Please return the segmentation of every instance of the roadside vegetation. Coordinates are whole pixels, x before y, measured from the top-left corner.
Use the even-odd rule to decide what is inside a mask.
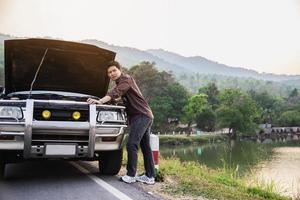
[[[212,169],[200,164],[196,162],[182,162],[178,159],[174,158],[162,158],[161,156],[159,170],[157,174],[157,183],[161,186],[153,192],[162,195],[166,194],[175,198],[183,198],[187,196],[197,199],[203,197],[208,199],[231,200],[261,200],[265,199],[274,200],[288,200],[289,198],[275,193],[272,185],[263,184],[251,185],[247,185],[246,181],[238,173],[238,168],[229,168],[227,165],[220,169]],[[143,162],[142,155],[140,152],[138,163],[138,173],[143,173]],[[127,162],[127,153],[124,151],[124,156],[123,167],[125,167]]]
[[[195,162],[183,162],[183,163],[176,159],[162,159],[160,166],[161,176],[164,176],[164,180],[171,182],[176,180],[177,184],[167,184],[165,191],[169,193],[173,193],[184,196],[185,195],[202,196],[211,199],[235,199],[239,200],[242,199],[246,200],[263,199],[289,199],[286,197],[284,197],[277,194],[269,187],[260,186],[252,187],[247,186],[245,182],[238,176],[235,169],[231,169],[225,168],[217,170],[213,170]]]

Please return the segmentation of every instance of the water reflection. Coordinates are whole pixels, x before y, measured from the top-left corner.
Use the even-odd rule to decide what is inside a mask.
[[[277,142],[269,144],[259,144],[254,142],[248,141],[233,141],[221,143],[214,143],[205,145],[197,146],[193,145],[189,146],[161,146],[160,152],[163,157],[174,157],[178,158],[182,161],[196,161],[207,166],[211,168],[225,168],[234,169],[239,165],[239,172],[242,174],[250,170],[254,166],[263,161],[270,160],[274,154],[272,150],[276,147],[289,146],[300,146],[300,142],[298,141],[281,142]]]
[[[300,195],[300,173],[299,169],[300,163],[300,147],[278,147],[272,150],[277,154],[274,157],[271,161],[263,162],[259,164],[253,172],[248,178],[248,182],[251,184],[261,184],[261,183],[270,185],[274,185],[274,189],[279,193],[292,197],[295,199],[299,199]]]

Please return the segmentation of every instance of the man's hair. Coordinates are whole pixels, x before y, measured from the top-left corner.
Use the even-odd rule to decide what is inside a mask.
[[[116,61],[112,61],[108,63],[107,68],[107,69],[112,66],[116,66],[120,71],[122,68],[122,67],[120,63]]]

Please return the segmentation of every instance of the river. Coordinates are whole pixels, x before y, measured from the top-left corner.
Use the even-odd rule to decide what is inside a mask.
[[[161,146],[160,151],[162,157],[174,157],[178,158],[182,161],[196,161],[207,166],[214,169],[219,168],[233,170],[237,172],[237,174],[245,178],[249,184],[257,184],[268,187],[273,187],[276,192],[296,198],[300,198],[300,140],[293,140],[289,141],[274,142],[267,144],[261,144],[250,141],[244,141],[213,143],[202,145],[178,146]]]

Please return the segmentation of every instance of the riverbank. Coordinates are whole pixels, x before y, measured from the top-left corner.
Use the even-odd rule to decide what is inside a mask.
[[[205,135],[189,135],[191,136],[183,135],[160,135],[159,137],[160,145],[183,145],[202,144],[209,143],[220,142],[228,140],[228,136],[225,134],[210,134],[212,135],[207,134]]]
[[[290,199],[287,197],[281,196],[277,194],[270,188],[264,188],[261,186],[250,185],[249,187],[246,182],[239,177],[238,178],[236,171],[239,169],[221,169],[215,170],[207,167],[196,162],[181,162],[177,159],[171,158],[166,159],[161,157],[160,160],[159,178],[162,182],[157,182],[154,186],[148,185],[142,185],[141,187],[150,192],[161,196],[165,199],[175,200],[184,199],[207,199],[240,200],[240,199],[247,200],[260,200],[264,199],[283,200]],[[141,154],[139,154],[138,171],[139,173],[143,172],[143,160]],[[126,162],[126,155],[123,164],[123,171],[127,160]]]

